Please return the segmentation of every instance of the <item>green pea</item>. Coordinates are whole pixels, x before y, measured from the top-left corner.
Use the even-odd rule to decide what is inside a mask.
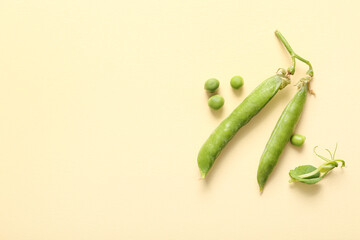
[[[231,77],[230,84],[232,87],[232,88],[237,89],[241,88],[243,85],[243,78],[240,76],[234,76],[232,79]]]
[[[215,92],[218,88],[220,84],[218,80],[214,78],[210,78],[212,79],[209,79],[205,82],[204,89],[212,93],[213,92]]]
[[[306,137],[302,135],[298,134],[294,134],[291,138],[290,140],[291,144],[292,144],[296,146],[300,146],[298,147],[302,146],[306,139]]]
[[[209,107],[215,110],[217,110],[221,108],[224,104],[224,98],[222,96],[218,95],[213,95],[215,96],[210,97],[208,101],[208,103]]]

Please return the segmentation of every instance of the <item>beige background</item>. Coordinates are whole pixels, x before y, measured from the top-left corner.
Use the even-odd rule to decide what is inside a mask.
[[[49,1],[45,0],[1,0],[0,8],[0,240],[81,239],[278,239],[360,239],[360,171],[359,124],[360,56],[359,5],[358,1],[216,1],[194,0],[121,1],[111,0],[96,1],[74,0]],[[256,176],[258,162],[267,140],[282,110],[296,91],[295,86],[290,86],[276,96],[256,118],[243,128],[222,153],[206,181],[200,181],[196,162],[197,152],[210,133],[261,81],[274,74],[278,68],[290,66],[290,57],[273,34],[275,29],[281,30],[298,53],[312,61],[315,73],[313,87],[318,96],[309,98],[296,131],[308,137],[301,150],[288,144],[262,195],[258,191]],[[337,141],[339,145],[337,156],[346,160],[348,168],[335,170],[318,185],[288,184],[288,170],[302,164],[320,165],[322,161],[313,157],[312,148],[316,145],[333,149]],[[221,81],[220,93],[226,100],[224,108],[215,114],[207,106],[207,95],[203,90],[204,80],[214,76]],[[236,93],[229,87],[229,79],[237,73],[245,78],[244,88]],[[300,63],[293,84],[305,73],[307,67]]]

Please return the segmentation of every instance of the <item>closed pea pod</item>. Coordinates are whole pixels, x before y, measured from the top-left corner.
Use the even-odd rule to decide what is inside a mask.
[[[197,161],[201,173],[201,177],[205,178],[210,169],[214,163],[217,157],[225,146],[230,141],[240,128],[250,121],[272,98],[278,91],[286,86],[290,81],[290,80],[284,69],[279,69],[276,75],[269,78],[260,84],[246,99],[224,120],[220,124],[213,132],[203,145],[198,155]]]
[[[289,67],[287,71],[292,76],[295,72],[295,60],[297,59],[308,65],[307,77],[301,79],[298,85],[299,89],[296,94],[286,107],[280,117],[267,143],[264,151],[261,157],[258,168],[257,179],[261,193],[268,178],[277,163],[280,156],[285,146],[288,142],[298,122],[306,100],[307,92],[313,93],[310,87],[310,82],[314,74],[311,63],[307,60],[295,53],[285,38],[279,31],[275,31],[276,35],[283,44],[291,56],[292,62],[292,66]]]
[[[308,84],[311,78],[307,78],[303,78],[300,82],[300,88],[296,94],[286,107],[282,113],[267,143],[264,151],[261,157],[260,162],[258,167],[257,178],[261,193],[269,176],[277,163],[280,156],[285,146],[289,141],[300,118],[306,99],[308,88]]]

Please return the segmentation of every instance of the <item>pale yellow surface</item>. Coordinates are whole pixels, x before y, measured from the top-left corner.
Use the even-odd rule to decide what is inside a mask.
[[[197,239],[217,240],[250,239],[360,239],[360,131],[360,79],[359,74],[360,10],[358,1],[216,1],[194,0],[122,1],[48,0],[1,0],[0,8],[0,240],[63,240],[164,239],[168,240]],[[290,58],[273,33],[275,29],[280,29],[298,53],[312,61],[316,77],[312,85],[318,96],[309,98],[296,131],[307,136],[307,141],[301,149],[288,145],[261,196],[255,179],[258,163],[267,140],[282,110],[296,91],[295,86],[289,86],[278,94],[248,125],[244,127],[221,154],[206,181],[201,181],[196,161],[198,150],[214,128],[262,81],[273,74],[280,67],[289,67]],[[348,167],[344,169],[337,168],[318,185],[289,184],[288,170],[302,164],[320,165],[322,161],[313,157],[312,148],[316,145],[333,149],[337,141],[339,145],[337,156],[346,160]],[[225,99],[225,106],[217,113],[210,111],[207,105],[207,95],[203,90],[204,80],[214,76],[221,81],[220,93]],[[229,86],[230,77],[238,74],[244,77],[245,83],[241,91],[235,92]],[[307,67],[299,63],[293,84],[305,73]]]

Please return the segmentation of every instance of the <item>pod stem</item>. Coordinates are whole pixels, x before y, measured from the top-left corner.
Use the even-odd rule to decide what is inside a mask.
[[[297,59],[303,62],[308,65],[309,69],[308,68],[307,75],[310,75],[308,76],[313,77],[313,69],[311,63],[307,60],[295,53],[294,51],[288,42],[282,34],[277,30],[275,32],[276,35],[283,44],[291,56],[292,62],[292,66],[288,68],[288,73],[292,75],[295,73],[295,67],[296,63],[295,59]]]

